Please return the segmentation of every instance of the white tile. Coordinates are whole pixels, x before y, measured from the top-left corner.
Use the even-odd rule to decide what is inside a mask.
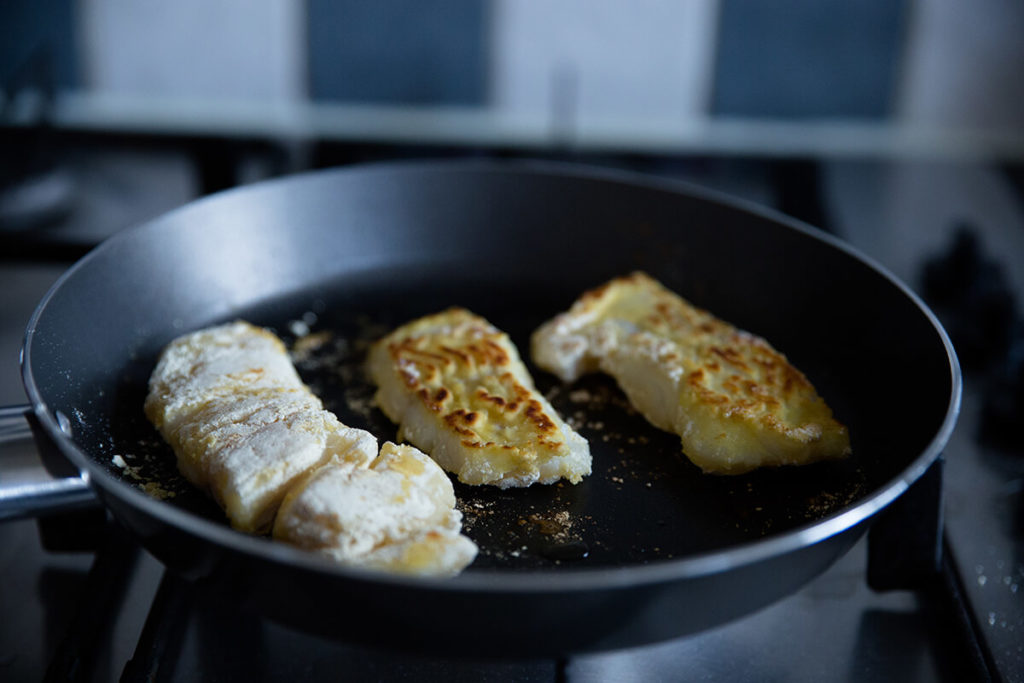
[[[130,0],[81,0],[79,26],[85,84],[96,92],[177,97],[201,97],[219,99],[289,100],[304,97],[305,87],[304,3],[287,0],[175,0],[171,2],[134,2]]]
[[[705,111],[711,74],[718,0],[694,0],[686,2],[647,0],[625,3],[610,0],[555,0],[541,3],[524,0],[495,0],[492,11],[491,101],[500,110],[521,113],[550,113],[554,116],[577,116],[581,118],[638,117],[649,119],[685,119]]]

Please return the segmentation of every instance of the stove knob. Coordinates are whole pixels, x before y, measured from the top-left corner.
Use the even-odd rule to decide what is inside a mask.
[[[1024,430],[1021,423],[1024,418],[1024,324],[1018,324],[1015,338],[1005,361],[1000,365],[992,376],[985,392],[979,427],[979,436],[987,442],[1010,449],[1014,452],[1024,455]]]
[[[953,302],[957,297],[970,288],[977,278],[983,264],[979,240],[974,230],[968,224],[960,224],[955,230],[951,244],[943,253],[926,260],[923,271],[923,292],[926,298],[933,303],[939,305]]]
[[[955,232],[951,246],[943,253],[926,261],[922,274],[923,295],[934,307],[950,335],[962,363],[967,369],[979,368],[1004,359],[1012,342],[1017,321],[1016,300],[1001,264],[986,257],[981,241],[975,230],[963,223]]]

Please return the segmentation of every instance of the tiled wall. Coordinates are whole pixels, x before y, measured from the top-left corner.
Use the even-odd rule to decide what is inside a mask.
[[[5,0],[0,3],[0,84],[10,87],[13,74],[24,78],[31,55],[49,54],[51,83],[106,93],[263,101],[304,101],[486,107],[502,112],[581,118],[684,120],[704,115],[785,119],[830,118],[872,120],[893,116],[932,123],[989,123],[1012,126],[1024,124],[1024,5],[1003,0],[636,0],[311,0],[178,0],[169,3],[131,0]]]

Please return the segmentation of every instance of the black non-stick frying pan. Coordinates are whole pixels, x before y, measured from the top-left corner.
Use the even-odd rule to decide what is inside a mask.
[[[874,515],[908,488],[938,456],[955,423],[961,387],[958,366],[947,336],[923,304],[885,271],[837,241],[779,215],[678,184],[601,171],[532,164],[457,162],[377,165],[315,173],[242,188],[204,199],[109,240],[73,267],[47,295],[30,321],[24,348],[24,382],[42,432],[81,473],[94,493],[146,548],[175,572],[210,583],[214,593],[294,627],[352,641],[450,654],[529,656],[605,649],[656,641],[714,626],[778,600],[821,572],[858,539]],[[367,343],[393,326],[452,305],[467,306],[507,331],[526,356],[530,331],[569,305],[583,290],[638,268],[646,271],[696,304],[769,340],[807,374],[850,431],[854,454],[845,461],[726,477],[704,475],[681,455],[677,438],[648,426],[606,377],[588,377],[569,387],[533,367],[538,386],[591,443],[595,472],[582,483],[509,490],[456,486],[467,532],[482,548],[477,562],[455,580],[420,580],[356,571],[278,543],[230,530],[219,510],[178,476],[170,451],[141,414],[146,383],[160,348],[180,333],[238,317],[272,328],[301,351],[296,360],[305,379],[343,421],[393,439],[396,429],[373,405],[361,364]]]

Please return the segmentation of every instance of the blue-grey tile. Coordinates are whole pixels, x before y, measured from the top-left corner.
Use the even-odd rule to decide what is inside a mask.
[[[712,106],[712,114],[791,118],[815,117],[882,118],[891,112],[905,37],[908,7],[897,0],[722,0]]]
[[[73,87],[78,80],[75,40],[73,0],[1,0],[0,5],[0,86],[8,88],[37,87]]]
[[[308,24],[311,97],[318,100],[399,104],[478,104],[484,100],[486,84],[485,27],[486,4],[480,0],[387,0],[368,2],[361,0],[309,0]]]

